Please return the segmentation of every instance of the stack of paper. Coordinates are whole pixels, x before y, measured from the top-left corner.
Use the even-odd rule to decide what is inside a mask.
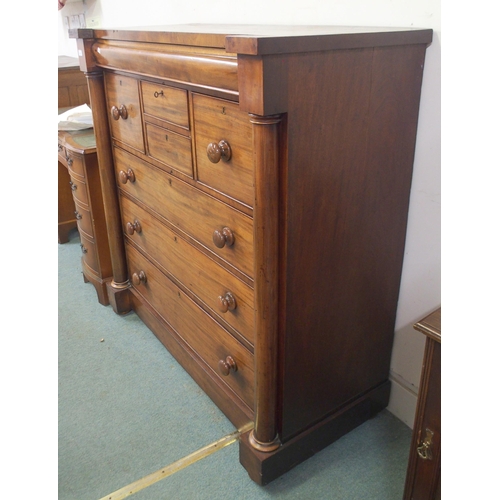
[[[93,127],[92,112],[90,108],[86,103],[82,105],[71,109],[59,115],[58,114],[59,121],[58,126],[58,130],[72,131],[88,129]]]

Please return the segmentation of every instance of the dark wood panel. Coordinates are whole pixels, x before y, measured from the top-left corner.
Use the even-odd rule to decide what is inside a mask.
[[[363,49],[293,58],[290,63],[288,89],[289,108],[288,197],[287,214],[286,327],[284,333],[283,440],[288,438],[327,414],[356,394],[360,394],[385,380],[388,376],[404,246],[419,100],[420,79],[425,46],[413,48]]]
[[[426,335],[426,342],[416,411],[409,456],[403,500],[437,500],[441,498],[441,360],[441,308],[435,311],[415,324],[413,328]]]

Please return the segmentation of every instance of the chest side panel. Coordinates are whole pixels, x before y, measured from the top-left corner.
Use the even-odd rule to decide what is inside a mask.
[[[353,398],[384,382],[388,376],[404,246],[421,80],[425,46],[336,51],[324,56],[295,57],[290,63],[288,84],[289,102],[286,249],[286,323],[282,346],[284,355],[283,378],[283,438],[289,437],[336,410]]]

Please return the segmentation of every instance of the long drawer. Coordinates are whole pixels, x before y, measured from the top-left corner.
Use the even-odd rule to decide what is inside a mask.
[[[213,371],[216,376],[228,386],[252,409],[254,404],[254,378],[253,355],[228,333],[212,318],[198,306],[155,266],[130,244],[126,244],[126,249],[129,271],[134,288],[164,319],[172,328],[203,360]],[[228,373],[224,376],[219,373],[226,368]],[[235,369],[231,368],[233,360]]]
[[[211,251],[250,277],[253,277],[253,223],[252,218],[159,169],[118,148],[114,148],[115,169],[119,187],[155,211]]]
[[[248,286],[225,269],[171,230],[127,197],[123,195],[120,200],[124,234],[130,239],[167,272],[180,282],[209,307],[219,320],[227,323],[241,334],[253,346],[254,318],[253,290]]]

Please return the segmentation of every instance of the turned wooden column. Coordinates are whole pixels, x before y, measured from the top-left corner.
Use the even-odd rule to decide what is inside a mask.
[[[80,69],[86,74],[93,118],[93,124],[96,141],[97,158],[99,165],[99,173],[101,181],[104,210],[110,248],[113,279],[107,283],[109,300],[115,312],[119,314],[124,314],[130,311],[128,270],[127,270],[123,236],[114,168],[111,140],[106,102],[103,72],[101,68],[97,66],[92,53],[92,45],[95,41],[91,38],[86,39],[78,38],[77,45]]]
[[[123,236],[114,169],[112,146],[107,117],[104,81],[102,70],[98,70],[86,73],[93,116],[93,122],[96,139],[96,145],[102,189],[103,201],[110,248],[113,274],[113,279],[108,285],[108,293],[110,302],[115,312],[121,314],[131,311],[128,296],[129,283],[126,262]]]
[[[254,226],[254,242],[255,246],[254,267],[255,345],[255,419],[254,428],[249,437],[250,444],[259,451],[270,452],[278,448],[280,444],[277,433],[277,385],[278,333],[278,298],[279,216],[279,140],[278,133],[281,116],[259,116],[250,114],[250,120],[253,126],[254,167],[255,173]]]

